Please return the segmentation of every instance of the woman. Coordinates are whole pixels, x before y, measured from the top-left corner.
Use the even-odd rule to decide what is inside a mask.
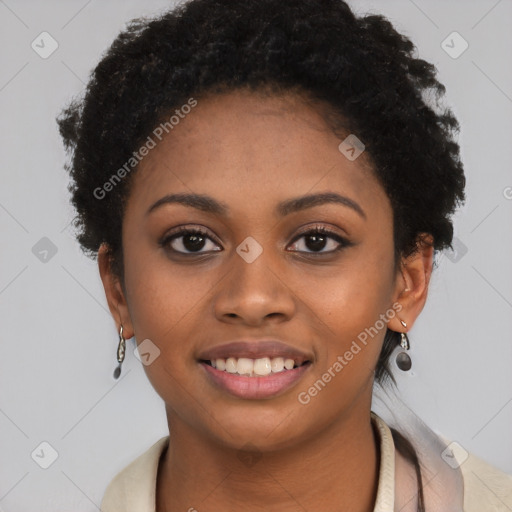
[[[425,305],[435,252],[451,246],[453,231],[450,215],[464,199],[465,178],[454,136],[459,126],[452,113],[426,101],[428,93],[444,94],[432,65],[413,56],[414,45],[381,16],[356,17],[342,0],[193,0],[153,20],[136,20],[116,40],[94,71],[83,100],[72,103],[59,118],[61,134],[73,157],[69,166],[81,246],[97,259],[109,307],[119,332],[117,378],[120,373],[128,338],[135,337],[148,379],[165,403],[170,435],[158,441],[111,482],[101,503],[103,512],[274,510],[287,511],[472,511],[512,509],[512,478],[472,456],[460,455],[441,438],[430,438],[426,454],[419,439],[408,439],[371,410],[373,385],[391,380],[391,362],[406,372],[411,366],[407,334]]]

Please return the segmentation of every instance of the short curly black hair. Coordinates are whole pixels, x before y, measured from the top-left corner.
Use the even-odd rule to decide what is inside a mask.
[[[390,22],[381,15],[356,16],[343,0],[191,0],[158,17],[132,20],[107,51],[93,72],[83,98],[73,101],[58,117],[60,132],[72,159],[67,166],[72,178],[70,188],[77,215],[78,240],[88,255],[95,255],[103,242],[110,248],[113,264],[122,278],[122,246],[121,233],[124,207],[134,171],[100,200],[94,192],[128,161],[156,126],[192,97],[244,88],[255,90],[302,92],[328,106],[326,118],[338,118],[346,133],[354,133],[364,144],[377,176],[390,199],[393,211],[395,257],[413,252],[421,233],[431,234],[436,251],[452,246],[453,228],[450,216],[464,200],[465,176],[454,136],[459,130],[459,124],[450,109],[440,107],[439,100],[446,90],[436,77],[436,67],[414,56],[415,48],[410,40],[396,31]],[[377,381],[388,375],[387,360],[397,341],[396,334],[389,330],[376,372]]]

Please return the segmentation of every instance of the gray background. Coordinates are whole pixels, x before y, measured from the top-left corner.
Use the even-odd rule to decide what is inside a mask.
[[[82,255],[69,224],[73,216],[68,197],[64,153],[54,119],[61,108],[82,89],[91,69],[128,19],[144,14],[153,14],[171,5],[169,1],[0,1],[0,130],[1,150],[0,227],[3,239],[0,254],[0,508],[7,512],[73,510],[77,512],[98,510],[104,489],[114,474],[167,432],[163,404],[146,379],[131,342],[119,383],[112,379],[117,341],[115,326],[109,314],[95,262]],[[462,124],[460,140],[467,176],[467,203],[455,218],[458,251],[441,255],[432,280],[429,301],[411,334],[414,374],[398,376],[402,399],[433,429],[501,469],[512,474],[512,342],[512,235],[511,224],[512,202],[511,143],[512,139],[511,0],[447,1],[393,0],[384,1],[351,1],[356,11],[383,13],[417,45],[421,57],[434,62],[447,89],[447,100]],[[49,32],[59,45],[54,54],[43,60],[30,46],[43,30]],[[469,43],[469,48],[456,59],[447,54],[441,43],[455,30]],[[37,447],[45,440],[59,455],[49,469],[42,469],[30,456],[35,449],[39,463],[49,462],[50,449]],[[55,247],[45,255],[46,236]],[[454,40],[452,52],[460,50],[460,41]]]

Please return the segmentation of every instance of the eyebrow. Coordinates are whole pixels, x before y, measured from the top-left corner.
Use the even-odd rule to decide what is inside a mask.
[[[357,213],[363,218],[367,218],[365,213],[358,203],[351,199],[345,196],[330,192],[305,195],[284,201],[278,204],[275,210],[277,215],[283,217],[290,214],[320,205],[332,203],[340,204],[350,208]],[[223,216],[227,216],[229,212],[229,208],[226,204],[206,195],[191,193],[180,193],[167,195],[156,201],[148,210],[146,214],[147,215],[164,205],[169,204],[180,204],[197,209],[204,212]]]

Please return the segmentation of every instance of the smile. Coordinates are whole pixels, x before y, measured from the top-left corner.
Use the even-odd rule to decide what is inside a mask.
[[[305,352],[290,344],[279,340],[262,339],[258,340],[238,340],[206,349],[197,355],[197,361],[203,370],[208,381],[214,388],[239,398],[248,399],[260,399],[271,398],[284,393],[297,383],[312,365],[314,357],[312,353]]]
[[[203,361],[219,371],[224,371],[231,374],[243,375],[251,377],[260,376],[266,376],[272,373],[278,373],[291,370],[300,366],[303,364],[291,358],[275,357],[274,358],[266,357],[255,359],[242,357],[240,358],[230,357],[226,359],[222,358],[215,359],[208,361]]]

